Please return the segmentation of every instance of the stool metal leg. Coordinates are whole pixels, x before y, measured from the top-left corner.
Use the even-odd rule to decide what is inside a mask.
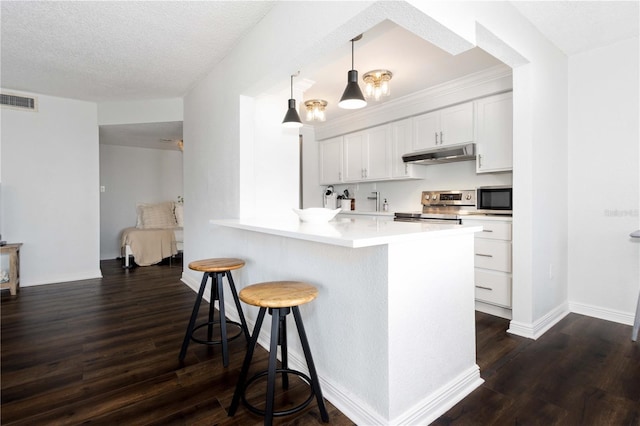
[[[329,416],[325,406],[321,390],[314,363],[312,357],[310,348],[304,328],[298,306],[293,306],[292,308],[295,321],[308,368],[312,381],[311,385],[315,394],[323,422],[329,422]]]
[[[256,321],[251,339],[246,353],[241,372],[239,377],[231,404],[228,412],[228,416],[234,416],[239,404],[242,395],[244,391],[244,387],[247,377],[253,355],[257,342],[266,311],[266,308],[262,307],[259,311]]]
[[[213,336],[213,326],[215,318],[215,301],[219,300],[219,296],[218,287],[216,283],[219,273],[206,273],[204,274],[211,277],[210,299],[208,316],[207,333],[207,340],[212,342]]]
[[[182,361],[184,360],[186,353],[197,317],[202,299],[203,294],[205,289],[208,278],[208,274],[204,274],[201,284],[194,306],[192,313],[183,342],[179,356],[179,360]]]
[[[243,312],[237,292],[235,286],[231,272],[226,272],[226,274],[233,297],[242,326],[243,331],[248,344],[251,338],[245,318]]]
[[[268,426],[272,424],[274,408],[275,390],[277,353],[280,325],[280,309],[276,308],[271,309],[272,320],[271,335],[267,382],[267,393],[264,420],[264,424]]]
[[[223,292],[223,282],[222,278],[223,274],[219,273],[216,275],[217,289],[219,304],[220,328],[222,349],[223,359],[223,366],[227,368],[229,361],[227,335],[226,321]],[[213,307],[213,301],[211,305]]]
[[[278,343],[281,348],[281,368],[284,370],[288,369],[288,356],[287,333],[286,316],[289,312],[289,308],[282,308],[284,312],[281,312],[279,324],[279,330]],[[289,385],[288,375],[285,370],[282,377],[283,389],[288,389]]]

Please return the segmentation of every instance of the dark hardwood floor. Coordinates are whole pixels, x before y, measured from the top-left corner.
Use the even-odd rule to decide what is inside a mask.
[[[1,297],[1,425],[103,424],[108,425],[262,425],[262,419],[241,406],[234,418],[226,415],[245,350],[244,341],[237,340],[230,342],[230,366],[223,368],[218,346],[212,350],[192,342],[183,366],[178,361],[178,354],[195,295],[179,280],[183,265],[175,263],[123,270],[119,260],[102,261],[103,279],[22,288],[16,298],[3,290]],[[536,341],[507,334],[508,320],[477,313],[478,362],[485,383],[434,423],[440,425],[640,425],[640,344],[629,340],[632,327],[572,314]],[[307,409],[295,415],[276,419],[275,424],[307,425],[322,424],[314,402]],[[307,396],[305,385],[296,385],[277,400],[283,406],[292,406]],[[332,425],[350,425],[354,424],[327,401]],[[258,347],[253,365],[255,370],[266,368],[267,352]],[[260,404],[260,390],[257,385],[248,396],[249,401]]]

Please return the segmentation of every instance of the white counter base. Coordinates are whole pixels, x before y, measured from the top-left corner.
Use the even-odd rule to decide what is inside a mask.
[[[482,229],[445,225],[419,231],[413,224],[356,218],[356,223],[339,236],[310,235],[307,231],[297,233],[278,224],[260,230],[255,221],[213,221],[213,256],[230,256],[244,258],[247,266],[233,273],[238,290],[252,283],[282,279],[306,281],[317,286],[320,295],[313,302],[300,307],[325,397],[355,423],[371,425],[429,424],[482,383],[475,359],[474,269],[473,260],[474,232]],[[301,348],[292,329],[289,344],[290,362],[294,368],[305,371]],[[244,314],[252,327],[257,310],[247,306]],[[269,329],[262,328],[263,343],[269,340]],[[225,307],[230,317],[236,313],[232,304]],[[328,237],[333,243],[323,242]]]

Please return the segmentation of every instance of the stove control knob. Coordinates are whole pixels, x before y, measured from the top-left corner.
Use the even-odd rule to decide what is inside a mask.
[[[470,200],[472,198],[471,194],[466,194],[466,200]]]
[[[432,200],[435,200],[433,201],[437,200],[437,195],[435,194],[433,195],[432,196]]]

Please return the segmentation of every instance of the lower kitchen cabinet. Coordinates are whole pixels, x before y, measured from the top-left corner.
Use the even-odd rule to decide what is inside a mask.
[[[476,309],[483,312],[511,319],[512,295],[512,246],[511,237],[512,223],[511,218],[500,218],[492,217],[484,219],[479,218],[463,219],[463,224],[482,226],[484,231],[476,233],[474,246],[475,262],[475,287]]]

